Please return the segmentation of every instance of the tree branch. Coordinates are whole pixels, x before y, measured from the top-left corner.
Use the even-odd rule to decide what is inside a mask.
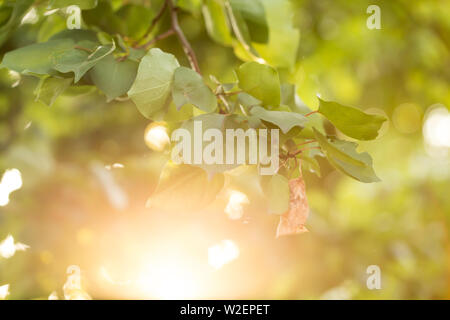
[[[225,92],[221,92],[215,94],[218,96],[231,96],[239,94],[245,92],[242,90],[237,90],[239,91]]]
[[[166,0],[170,10],[172,24],[172,28],[177,35],[182,45],[184,51],[189,61],[191,66],[197,73],[201,74],[197,59],[194,51],[179,25],[178,18],[177,9],[174,5],[172,0]]]
[[[302,146],[308,144],[317,142],[317,141],[313,139],[313,140],[306,141],[302,143],[296,145],[298,146]]]
[[[169,29],[169,30],[159,35],[145,43],[141,45],[134,47],[137,49],[146,49],[155,43],[172,35],[176,33],[175,32],[173,29]]]
[[[75,44],[74,48],[80,50],[90,53],[93,53],[93,49],[92,51],[91,49],[76,45]]]
[[[225,0],[224,3],[226,11],[227,11],[231,27],[236,37],[249,56],[254,60],[260,63],[264,63],[266,61],[254,53],[251,47],[246,41],[240,29],[232,8],[228,0]]]
[[[304,115],[306,117],[310,116],[314,114],[318,113],[317,109],[316,111],[312,111]]]
[[[164,13],[164,12],[168,5],[168,1],[166,0],[165,0],[158,13],[154,18],[151,23],[151,24],[145,33],[139,40],[135,42],[135,46],[136,45],[147,37],[153,30],[157,23],[162,17]]]

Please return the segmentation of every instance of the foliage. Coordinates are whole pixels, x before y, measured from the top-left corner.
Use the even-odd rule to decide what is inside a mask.
[[[307,115],[295,111],[295,98],[291,98],[291,106],[281,104],[281,85],[277,70],[266,64],[262,64],[264,54],[260,55],[254,45],[263,53],[271,52],[270,57],[275,66],[283,65],[282,59],[278,62],[269,34],[285,28],[286,20],[276,19],[271,16],[280,15],[286,10],[286,1],[279,1],[272,5],[262,1],[208,1],[203,7],[206,24],[212,39],[227,45],[231,44],[235,50],[244,48],[252,61],[246,62],[236,69],[236,91],[218,92],[217,87],[223,86],[220,82],[216,83],[215,95],[201,77],[195,53],[178,25],[178,13],[172,0],[162,2],[159,13],[154,11],[152,27],[161,22],[157,20],[168,10],[171,17],[171,27],[168,32],[177,34],[194,70],[181,66],[174,56],[157,48],[152,48],[141,58],[131,57],[131,50],[145,49],[156,44],[157,36],[148,43],[149,34],[144,34],[144,40],[132,37],[128,34],[108,33],[116,29],[114,25],[96,25],[96,20],[86,22],[82,30],[65,30],[54,35],[47,41],[26,46],[7,52],[1,65],[10,70],[24,74],[32,73],[48,77],[36,89],[37,98],[49,104],[73,82],[74,87],[81,80],[88,82],[88,78],[111,100],[128,94],[143,115],[152,120],[165,120],[173,130],[176,126],[172,117],[166,113],[173,102],[178,110],[188,103],[207,113],[216,112],[230,115],[235,114],[243,117],[243,122],[250,122],[249,114],[260,120],[259,127],[264,128],[269,123],[281,129],[284,135],[283,141],[285,146],[293,143],[308,122]],[[333,123],[342,132],[355,139],[370,140],[375,138],[385,118],[378,115],[369,115],[357,109],[343,106],[337,103],[320,100],[319,112]],[[337,157],[326,137],[316,133],[316,139],[332,164],[348,175],[363,182],[379,181],[373,172],[371,158],[365,153],[363,163],[358,163],[351,151],[339,151],[347,155]],[[84,10],[96,10],[97,1],[54,1],[49,4],[42,3],[37,7],[48,6],[55,8],[63,8],[69,5],[77,5]],[[246,93],[246,99],[258,100],[258,104],[249,106],[235,98],[235,93]],[[127,18],[130,22],[139,19],[137,6],[134,11],[128,6],[131,15]],[[181,6],[195,15],[196,6],[188,1]],[[110,8],[111,19],[108,23],[120,20],[120,10],[116,13]],[[302,150],[290,150],[284,157],[295,159]],[[290,51],[294,55],[296,47],[283,46],[278,49]],[[287,206],[289,191],[284,188],[285,195],[280,196]],[[48,90],[53,90],[52,97],[45,97]],[[270,8],[270,15],[265,15],[265,6]],[[289,172],[296,170],[295,166],[287,168]],[[109,6],[108,2],[101,2],[100,6]],[[137,28],[134,34],[143,34]],[[238,104],[240,108],[229,108]],[[143,23],[139,28],[148,27]],[[301,129],[290,132],[295,127]]]
[[[53,212],[41,221],[61,220],[60,211],[78,229],[77,212],[121,211],[113,205],[68,208],[60,204],[52,208],[49,193],[67,203],[104,202],[95,192],[96,179],[84,179],[94,171],[90,166],[93,160],[112,164],[120,159],[127,164],[124,173],[114,173],[121,182],[130,187],[130,202],[141,208],[148,198],[149,212],[165,212],[170,219],[187,225],[197,218],[211,226],[223,224],[215,214],[227,199],[226,190],[240,190],[250,197],[249,211],[259,212],[250,220],[260,227],[259,243],[275,252],[281,248],[267,241],[274,233],[273,214],[281,216],[278,235],[304,231],[305,210],[292,215],[293,181],[302,186],[299,175],[303,172],[312,213],[307,224],[313,240],[279,239],[293,245],[278,269],[261,259],[267,270],[287,270],[285,276],[299,283],[311,275],[321,286],[305,285],[306,294],[289,291],[280,272],[272,296],[308,297],[340,283],[344,276],[330,275],[320,283],[313,264],[322,261],[310,252],[326,252],[327,261],[339,261],[336,270],[346,270],[346,259],[368,262],[375,257],[388,262],[391,276],[405,271],[410,282],[401,286],[398,296],[430,297],[427,292],[420,294],[412,270],[393,259],[388,249],[372,257],[364,251],[376,251],[375,242],[386,249],[395,241],[408,243],[417,262],[427,256],[426,251],[441,243],[437,233],[426,243],[416,243],[412,234],[416,232],[425,238],[425,223],[442,223],[438,212],[448,213],[448,207],[442,194],[445,183],[424,178],[414,188],[411,175],[406,169],[418,154],[418,143],[412,142],[399,149],[393,121],[386,123],[386,116],[393,118],[395,106],[410,100],[423,107],[439,102],[448,105],[448,29],[444,4],[394,3],[383,1],[383,30],[370,32],[365,26],[367,5],[337,1],[239,0],[79,1],[0,1],[1,87],[1,167],[6,169],[17,163],[27,180],[30,203],[7,209],[14,211]],[[159,154],[143,150],[142,133],[149,120],[166,128],[169,135],[177,128],[192,130],[193,120],[201,120],[204,128],[233,129],[280,129],[280,171],[271,177],[261,177],[254,166],[201,165],[197,166],[175,166],[168,160],[172,145]],[[82,11],[81,30],[66,30],[68,5],[78,5]],[[294,253],[306,260],[303,272],[287,261],[288,257],[296,260]],[[151,226],[153,220],[120,221],[138,228],[143,224],[158,234]],[[23,23],[23,18],[32,9],[39,18],[36,23]],[[436,216],[424,218],[419,213],[427,212],[427,202],[436,210]],[[424,262],[426,271],[432,278],[438,268]],[[22,227],[11,222],[1,230],[18,231]],[[364,183],[386,181],[376,184],[354,184],[343,175]],[[11,76],[18,77],[19,85],[11,89]],[[386,235],[379,224],[397,230]],[[94,226],[104,219],[87,218]],[[442,262],[442,252],[435,252],[436,259]],[[39,234],[48,234],[40,222]],[[380,142],[366,143],[382,135]],[[344,174],[336,177],[332,167]],[[404,224],[415,230],[407,233]],[[413,197],[422,202],[415,207]],[[21,130],[31,121],[28,131]],[[34,226],[35,221],[22,224]]]

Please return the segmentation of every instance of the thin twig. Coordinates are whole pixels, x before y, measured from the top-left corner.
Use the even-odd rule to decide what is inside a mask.
[[[301,151],[311,150],[318,149],[316,150],[321,150],[321,147],[317,146],[313,146],[315,147],[310,147],[302,149]]]
[[[174,5],[172,0],[167,0],[168,5],[171,13],[172,28],[177,35],[182,45],[184,51],[189,61],[191,66],[197,73],[201,74],[198,62],[195,53],[186,37],[185,36],[180,26],[179,26],[177,9]]]
[[[172,35],[176,33],[175,32],[173,29],[170,29],[165,32],[159,35],[145,43],[141,45],[134,47],[137,49],[146,49],[151,46],[155,43]]]
[[[215,95],[217,95],[220,96],[218,95],[225,96],[231,96],[236,95],[243,92],[242,90],[237,90],[239,91],[227,92],[220,92]]]
[[[298,155],[304,151],[314,149],[318,149],[320,150],[321,148],[317,146],[313,147],[310,147],[297,150],[295,152],[291,153],[289,152],[285,155],[280,156],[280,157],[285,158],[294,158]]]
[[[310,113],[305,114],[305,117],[307,117],[313,114],[318,113],[317,109],[316,111],[308,112]]]
[[[223,110],[220,110],[221,115],[222,114],[226,114],[230,113],[231,109],[226,99],[221,95],[218,96],[218,97],[225,107],[226,109],[225,113]]]
[[[224,1],[225,9],[227,10],[232,29],[238,40],[249,55],[252,59],[258,62],[264,62],[264,60],[253,53],[252,50],[251,46],[247,43],[240,29],[232,8],[229,2],[230,1]]]
[[[318,142],[315,140],[311,140],[298,144],[296,145],[299,146],[300,146],[308,144]]]
[[[241,110],[244,115],[244,116],[248,116],[248,115],[243,106],[241,106],[243,105],[239,103],[239,106]]]
[[[158,13],[152,21],[151,24],[143,36],[137,41],[136,41],[134,45],[136,45],[147,37],[153,30],[157,23],[162,17],[164,13],[164,12],[168,5],[168,1],[166,0],[165,0]]]
[[[76,45],[75,44],[74,48],[80,50],[90,53],[93,53],[93,50],[80,46]]]

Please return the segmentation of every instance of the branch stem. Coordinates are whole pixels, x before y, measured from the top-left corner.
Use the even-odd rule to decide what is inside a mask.
[[[201,74],[197,58],[193,49],[189,42],[185,36],[179,24],[178,17],[177,9],[174,5],[172,0],[166,0],[170,10],[172,24],[172,28],[177,35],[181,43],[183,49],[189,61],[191,66],[197,73]]]
[[[164,12],[168,5],[168,1],[164,1],[164,2],[160,9],[158,13],[153,19],[150,26],[149,27],[145,33],[135,44],[136,45],[147,37],[153,30],[157,23],[162,17],[164,13]]]
[[[306,114],[305,117],[311,116],[312,115],[318,113],[317,109],[316,111],[313,111]]]
[[[299,146],[306,145],[307,144],[314,143],[317,141],[315,140],[308,140],[310,141],[306,141],[302,143],[296,145]]]
[[[74,48],[80,50],[90,53],[93,53],[93,49],[92,51],[91,49],[76,45],[75,44]]]
[[[322,148],[318,146],[314,146],[316,147],[310,147],[297,150],[296,151],[292,153],[288,152],[287,154],[282,156],[281,158],[287,159],[291,158],[295,158],[298,155],[304,151],[313,149],[317,149],[319,150]]]
[[[159,35],[145,43],[134,48],[139,49],[146,49],[151,46],[157,42],[170,36],[176,33],[175,32],[173,29],[172,29],[170,29],[165,32]]]
[[[243,92],[242,90],[237,90],[239,91],[228,92],[224,92],[218,93],[215,95],[226,96],[231,96],[239,94]]]

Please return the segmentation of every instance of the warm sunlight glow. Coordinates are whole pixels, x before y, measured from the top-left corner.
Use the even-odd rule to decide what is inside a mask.
[[[34,7],[30,9],[21,20],[21,24],[34,24],[38,22],[39,20],[38,12],[37,11]]]
[[[223,240],[218,244],[211,246],[208,250],[208,261],[209,265],[210,265],[216,269],[220,269],[225,265],[238,258],[239,254],[239,249],[237,245],[231,240]]]
[[[6,206],[9,202],[9,197],[12,192],[17,190],[21,188],[22,186],[22,180],[20,171],[17,169],[10,169],[5,172],[2,177],[0,184],[0,206]]]
[[[267,64],[267,61],[262,58],[258,57],[257,58],[256,56],[255,61],[261,64]]]
[[[140,274],[136,284],[139,290],[150,298],[163,299],[195,299],[198,295],[198,285],[199,275],[195,275],[192,270],[186,269],[181,261],[174,260],[170,260],[165,261],[162,259],[153,264],[149,264],[147,270]]]
[[[429,113],[423,127],[423,132],[426,143],[434,147],[441,147],[450,148],[450,114],[446,108],[441,107],[433,110]]]
[[[14,239],[13,236],[9,235],[8,234],[7,238],[0,243],[0,256],[7,259],[13,257],[17,250],[18,251],[25,251],[25,250],[30,247],[26,245],[21,243],[14,243]]]
[[[22,186],[21,172],[17,169],[10,169],[12,170],[7,170],[4,174],[2,178],[1,184],[3,185],[12,192],[21,188]]]
[[[130,285],[131,283],[131,281],[117,281],[114,279],[113,278],[107,268],[103,266],[101,268],[100,266],[99,272],[101,276],[104,280],[110,284],[119,286],[123,286]]]
[[[49,295],[48,300],[59,300],[59,298],[56,292],[55,291],[53,292]]]
[[[10,70],[8,73],[9,76],[11,81],[13,81],[13,83],[11,85],[12,89],[13,88],[17,87],[20,83],[21,79],[21,77],[20,73],[16,72],[17,71]]]
[[[224,211],[228,216],[230,219],[235,220],[242,218],[244,211],[243,205],[245,204],[249,204],[249,200],[246,194],[243,193],[239,191],[233,190],[232,189],[229,193],[229,198],[228,202]]]
[[[124,167],[124,165],[120,163],[114,163],[111,165],[105,165],[105,169],[109,170],[116,169],[123,169]]]
[[[147,127],[145,131],[145,141],[148,147],[153,150],[158,151],[163,151],[166,146],[170,143],[170,139],[166,127],[160,124],[153,123],[148,126]]]
[[[0,286],[0,300],[2,300],[6,299],[6,298],[9,294],[9,284],[4,285]]]

